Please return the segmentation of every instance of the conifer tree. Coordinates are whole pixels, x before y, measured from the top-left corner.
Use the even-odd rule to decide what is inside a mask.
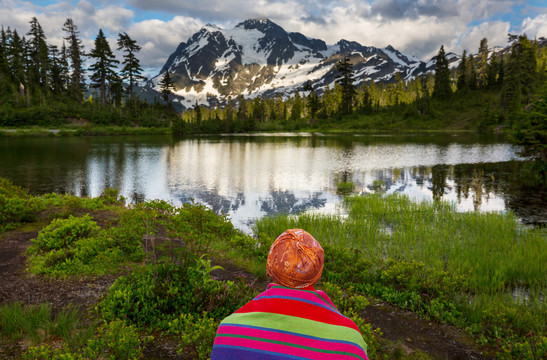
[[[169,69],[166,69],[162,78],[160,81],[160,90],[164,101],[167,102],[169,101],[169,96],[174,88],[174,84],[171,78],[171,76],[169,72]]]
[[[371,92],[370,88],[365,81],[363,85],[363,90],[361,104],[361,110],[364,114],[368,114],[367,115],[372,113],[373,101]]]
[[[502,103],[507,113],[509,114],[517,112],[523,103],[527,103],[530,101],[536,85],[537,77],[537,69],[536,50],[526,35],[517,36],[513,35],[509,35],[509,39],[513,42],[511,48],[512,50],[504,70],[504,75],[502,91]]]
[[[107,105],[107,82],[116,77],[114,67],[116,63],[120,63],[116,59],[101,28],[96,38],[94,46],[89,55],[91,58],[95,59],[95,63],[91,65],[89,69],[92,73],[90,77],[93,83],[93,87],[100,89],[101,105]]]
[[[477,74],[477,88],[484,88],[487,86],[488,74],[488,46],[487,39],[483,38],[480,42],[476,72]]]
[[[44,88],[48,88],[48,55],[49,53],[45,35],[43,30],[36,17],[33,17],[30,22],[30,30],[27,35],[30,37],[29,42],[29,66],[30,72],[29,80],[36,85]]]
[[[535,170],[541,177],[542,184],[547,184],[547,84],[544,84],[542,89],[536,98],[532,100],[530,106],[519,114],[519,121],[514,126],[510,135],[514,143],[521,146],[520,155],[532,158],[535,162]]]
[[[59,63],[61,72],[61,77],[63,84],[62,88],[64,92],[65,91],[69,89],[70,79],[69,67],[68,50],[66,47],[64,40],[61,48],[60,55]]]
[[[306,106],[310,115],[312,121],[315,117],[318,111],[320,110],[321,104],[319,97],[317,93],[313,88],[311,84],[311,82],[307,82],[304,87],[304,91],[309,91],[309,96],[308,94]]]
[[[469,56],[468,59],[466,66],[466,79],[468,87],[472,90],[476,90],[478,87],[478,82],[476,69],[475,64],[475,59],[471,56]]]
[[[79,37],[79,32],[77,27],[71,18],[68,18],[65,22],[62,29],[68,34],[64,39],[68,42],[67,53],[70,63],[71,71],[69,93],[74,99],[82,101],[83,96],[83,90],[85,86],[84,80],[83,63],[82,57],[84,56],[83,50],[83,46]]]
[[[446,100],[450,98],[452,94],[450,75],[450,71],[443,44],[441,46],[436,59],[435,81],[434,84],[433,97],[442,100]]]
[[[301,119],[303,107],[302,100],[300,95],[298,91],[297,93],[296,91],[293,104],[291,108],[290,116],[291,120],[295,121],[299,121]]]
[[[463,93],[467,91],[469,89],[468,84],[466,77],[467,73],[466,68],[467,70],[467,52],[465,49],[462,54],[461,60],[459,65],[458,66],[457,70],[458,74],[457,83],[457,90],[459,93]]]
[[[60,57],[60,53],[56,45],[49,45],[49,58],[50,66],[49,68],[50,86],[53,93],[60,94],[64,89],[63,73],[64,71]]]
[[[392,105],[398,105],[403,100],[404,96],[404,86],[402,78],[399,72],[395,72],[395,83],[391,92],[390,97],[391,97],[390,101]]]
[[[4,83],[7,81],[10,71],[9,72],[8,53],[8,39],[5,31],[2,25],[0,32],[0,78]]]
[[[349,114],[353,112],[353,103],[356,92],[356,89],[353,83],[354,81],[353,66],[350,61],[349,57],[344,57],[344,60],[338,61],[336,65],[336,69],[339,73],[336,83],[340,85],[342,89],[342,97],[340,105],[340,109],[341,113],[345,114]]]
[[[125,54],[123,56],[124,60],[121,62],[124,66],[120,73],[123,79],[129,80],[129,84],[128,91],[130,100],[133,100],[133,91],[136,81],[146,78],[140,74],[144,71],[143,70],[140,65],[140,63],[136,55],[141,49],[141,48],[126,32],[118,34],[118,50],[122,50]]]
[[[499,63],[496,56],[495,52],[492,52],[489,62],[488,66],[487,75],[487,86],[489,89],[493,89],[497,85],[499,73]]]
[[[8,60],[10,68],[11,78],[13,83],[17,86],[24,86],[28,83],[26,82],[25,69],[25,61],[26,45],[23,37],[22,40],[18,34],[17,30],[13,30],[13,32],[9,32],[10,39],[8,49]]]
[[[324,116],[328,118],[330,118],[335,111],[336,109],[336,102],[333,91],[327,83],[325,90],[323,94],[323,106]]]

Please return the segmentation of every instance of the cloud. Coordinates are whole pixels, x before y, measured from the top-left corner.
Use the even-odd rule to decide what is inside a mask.
[[[255,17],[286,18],[289,14],[304,13],[304,9],[301,6],[302,1],[290,0],[220,0],[198,1],[162,0],[148,1],[150,0],[126,0],[130,5],[141,10],[148,11],[161,11],[184,16],[198,18],[206,22],[219,22],[225,25],[232,24],[246,19]]]
[[[186,42],[189,37],[200,29],[204,24],[200,21],[195,19],[182,16],[177,16],[170,21],[154,20],[147,20],[133,24],[126,32],[142,47],[139,57],[143,65],[147,67],[160,68],[164,65],[168,57],[176,48],[180,42]]]
[[[510,25],[508,22],[497,21],[493,22],[486,22],[471,28],[464,32],[459,39],[452,41],[450,45],[451,51],[461,54],[464,49],[469,53],[477,53],[481,41],[484,37],[488,40],[488,44],[491,49],[494,46],[504,46],[507,42],[507,35],[510,29]]]
[[[526,33],[529,38],[542,37],[547,37],[547,14],[541,14],[534,18],[533,19],[529,17],[525,18],[520,29],[519,33]]]
[[[387,19],[416,19],[422,16],[429,16],[437,18],[451,17],[456,16],[459,14],[457,3],[455,0],[446,0],[442,1],[438,0],[377,0],[372,3],[372,13]]]
[[[100,27],[109,39],[112,49],[116,48],[116,40],[118,32],[127,32],[142,48],[139,57],[144,68],[159,69],[180,42],[184,42],[208,21],[225,28],[231,28],[241,21],[253,17],[267,17],[290,32],[297,32],[334,44],[342,38],[359,42],[364,45],[383,47],[391,45],[399,50],[426,60],[437,53],[442,43],[448,51],[460,53],[465,49],[471,52],[477,51],[480,40],[486,36],[491,46],[506,44],[507,33],[527,33],[530,38],[547,35],[547,7],[534,5],[522,0],[214,0],[192,1],[168,0],[78,0],[62,0],[52,5],[40,6],[28,1],[16,0],[0,0],[0,23],[18,30],[23,35],[28,32],[30,19],[35,15],[44,29],[49,43],[61,45],[65,34],[61,29],[66,18],[72,18],[78,27],[86,51],[90,51]]]

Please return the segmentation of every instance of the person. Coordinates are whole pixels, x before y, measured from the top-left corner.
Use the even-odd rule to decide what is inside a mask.
[[[222,321],[217,331],[210,360],[232,360],[259,359],[264,360],[309,359],[338,359],[367,360],[366,350],[367,346],[358,328],[354,322],[340,313],[325,292],[314,289],[313,285],[320,279],[323,270],[324,252],[320,244],[307,231],[300,229],[289,229],[279,236],[271,246],[267,260],[267,273],[274,281],[268,285],[267,290],[259,295]]]

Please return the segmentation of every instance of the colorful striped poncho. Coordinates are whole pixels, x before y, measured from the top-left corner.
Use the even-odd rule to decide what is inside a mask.
[[[354,322],[341,314],[323,291],[317,291],[311,286],[304,289],[296,289],[270,284],[267,290],[223,320],[219,327],[214,343],[211,360],[227,359],[231,360],[260,359],[264,360],[309,359],[324,360],[328,359],[367,360],[366,344]]]

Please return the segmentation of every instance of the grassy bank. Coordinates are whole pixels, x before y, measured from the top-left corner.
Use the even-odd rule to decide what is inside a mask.
[[[459,213],[448,203],[415,203],[402,196],[371,196],[347,198],[348,218],[317,215],[283,216],[260,219],[256,225],[256,230],[263,238],[270,238],[288,228],[300,227],[306,229],[325,245],[327,259],[325,277],[328,281],[340,284],[350,284],[365,294],[375,296],[418,313],[466,328],[476,335],[480,342],[489,342],[498,348],[500,358],[542,358],[547,355],[547,306],[543,300],[547,290],[547,239],[545,230],[523,228],[512,214],[484,213]]]
[[[61,126],[63,127],[51,128],[34,127],[14,128],[0,128],[0,137],[53,137],[57,136],[61,137],[80,136],[98,136],[121,135],[160,135],[171,134],[172,132],[171,128],[165,127],[140,127],[118,126]]]
[[[499,358],[543,358],[547,352],[545,291],[547,280],[543,265],[547,262],[545,233],[540,230],[522,228],[511,214],[458,213],[446,203],[414,203],[403,197],[351,197],[347,199],[348,217],[305,215],[295,217],[283,216],[261,219],[256,225],[256,239],[235,229],[229,220],[198,204],[187,204],[177,208],[163,201],[150,201],[127,207],[115,189],[93,199],[54,194],[34,197],[3,179],[0,183],[0,216],[4,224],[0,232],[16,229],[27,223],[40,230],[26,251],[27,270],[42,280],[70,281],[113,274],[119,277],[93,308],[82,310],[86,323],[69,321],[75,312],[70,309],[55,309],[55,315],[48,315],[48,308],[22,306],[18,303],[4,304],[0,312],[1,329],[15,329],[1,334],[1,341],[29,341],[24,354],[25,359],[97,359],[112,356],[118,359],[141,358],[151,343],[174,342],[183,359],[207,358],[219,321],[257,294],[244,277],[237,276],[231,281],[220,281],[210,276],[215,268],[206,254],[234,263],[264,279],[268,251],[273,240],[287,228],[302,227],[314,235],[325,247],[326,259],[322,285],[342,311],[358,324],[368,345],[371,358],[394,358],[394,349],[383,346],[380,333],[358,316],[369,303],[362,295],[379,298],[427,317],[454,324],[475,334],[477,341],[496,345]]]
[[[92,308],[83,309],[63,308],[52,309],[48,304],[22,305],[20,299],[0,306],[0,351],[5,344],[26,344],[17,358],[40,360],[63,359],[143,359],[150,346],[167,343],[176,348],[181,359],[208,359],[219,322],[258,294],[245,277],[234,276],[233,280],[216,280],[210,273],[219,268],[212,265],[208,255],[230,260],[219,248],[233,248],[239,244],[251,249],[255,239],[236,230],[226,217],[217,215],[202,205],[191,204],[175,207],[163,201],[149,201],[136,205],[126,206],[116,190],[108,190],[97,198],[83,198],[67,195],[51,194],[34,197],[3,179],[0,183],[0,216],[3,221],[0,233],[30,227],[40,230],[25,252],[26,269],[34,279],[41,279],[48,289],[55,282],[70,282],[69,291],[84,291],[88,286],[86,280],[113,274],[117,279]],[[369,354],[380,354],[379,334],[357,314],[368,304],[365,297],[354,295],[351,302],[346,301],[345,292],[333,285],[335,303],[344,302],[344,312],[358,323],[369,346]],[[33,292],[41,291],[34,283]],[[261,267],[265,269],[265,262],[261,260]],[[74,318],[87,319],[81,322]]]

